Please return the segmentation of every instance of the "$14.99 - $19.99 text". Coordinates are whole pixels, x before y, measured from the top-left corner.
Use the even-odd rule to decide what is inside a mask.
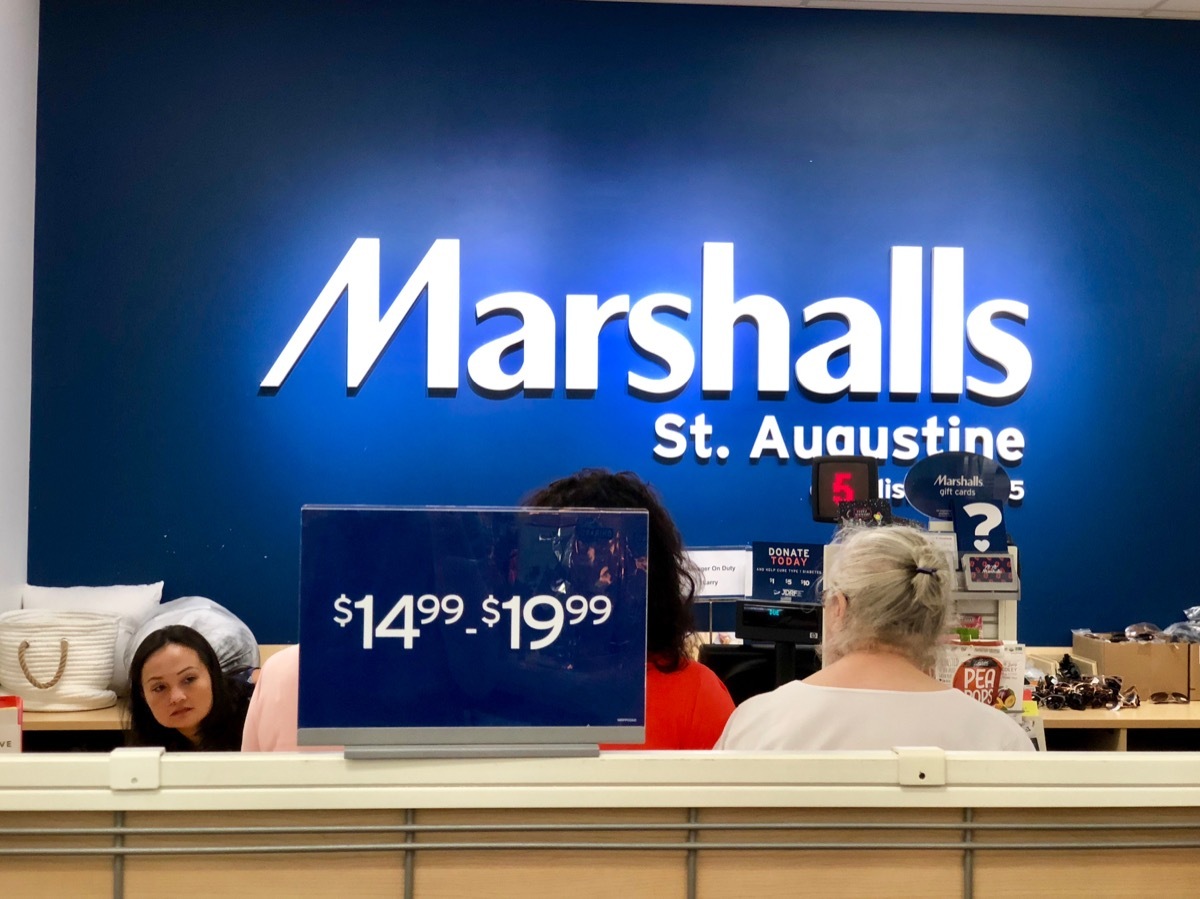
[[[562,633],[564,626],[580,625],[590,618],[590,625],[599,626],[610,619],[613,602],[605,595],[592,596],[572,595],[565,599],[542,593],[525,599],[517,595],[501,602],[492,594],[482,601],[480,623],[490,631],[502,620],[504,611],[508,611],[509,649],[521,650],[522,625],[539,636],[529,638],[527,649],[537,650],[551,646]],[[463,621],[466,605],[460,595],[403,594],[376,626],[373,593],[355,602],[343,594],[334,601],[334,622],[343,628],[354,619],[354,609],[361,609],[363,630],[362,649],[372,650],[376,638],[399,638],[404,649],[412,649],[423,627],[439,621],[442,627],[462,625],[464,634],[472,635],[480,632],[478,627],[466,625]]]

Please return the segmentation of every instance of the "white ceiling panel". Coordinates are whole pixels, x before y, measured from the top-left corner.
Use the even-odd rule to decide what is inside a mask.
[[[1048,13],[1063,15],[1140,16],[1150,7],[1142,7],[1137,0],[969,0],[879,0],[811,0],[806,5],[811,8],[868,8],[876,10],[910,11],[925,10],[1013,13],[1027,14]]]
[[[1125,14],[1140,15],[1145,11],[1156,6],[1161,0],[970,0],[966,3],[953,0],[893,0],[873,0],[875,9],[912,10],[917,3],[925,7],[938,7],[953,6],[983,11],[1004,9],[1028,12],[1040,9],[1060,12],[1065,10],[1073,14],[1083,11],[1098,11],[1102,14]],[[839,7],[844,5],[858,7],[862,5],[855,0],[831,0],[827,2],[808,1],[807,6]]]
[[[1200,0],[972,0],[965,2],[934,0],[600,0],[600,2],[646,2],[744,6],[863,9],[875,10],[1064,15],[1108,17],[1139,17],[1159,19],[1200,19]]]

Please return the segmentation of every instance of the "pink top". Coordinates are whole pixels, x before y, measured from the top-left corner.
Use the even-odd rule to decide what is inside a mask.
[[[295,645],[274,654],[262,666],[249,707],[243,731],[242,751],[260,752],[283,751],[341,751],[341,746],[299,746],[297,742],[298,711],[299,646]]]

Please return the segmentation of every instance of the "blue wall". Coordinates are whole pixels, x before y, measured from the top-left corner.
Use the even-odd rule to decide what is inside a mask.
[[[783,426],[920,426],[930,417],[1024,435],[1023,459],[1005,467],[1027,492],[1007,523],[1023,554],[1022,638],[1031,643],[1064,643],[1069,626],[1118,627],[1143,618],[1167,625],[1192,603],[1190,497],[1200,352],[1200,23],[546,2],[70,2],[43,0],[40,55],[29,580],[40,584],[167,581],[166,595],[206,594],[231,607],[265,643],[295,639],[301,503],[513,503],[535,486],[587,464],[634,469],[657,485],[694,546],[767,540],[824,541],[832,529],[810,521],[807,464],[749,453],[766,414]],[[892,246],[923,246],[926,348],[932,247],[962,247],[966,312],[997,297],[1028,304],[1028,319],[994,325],[1028,348],[1034,367],[1026,390],[1002,402],[930,395],[928,348],[918,397],[888,393],[890,259]],[[838,319],[804,325],[802,309],[822,299],[854,296],[883,320],[882,393],[812,397],[792,379],[784,394],[756,390],[756,329],[737,325],[733,390],[702,392],[701,260],[704,241],[734,243],[736,297],[766,293],[788,310],[791,360],[847,331]],[[426,387],[426,300],[417,304],[359,390],[346,389],[347,301],[342,299],[279,390],[259,389],[265,374],[358,237],[378,238],[384,309],[438,237],[460,240],[461,351],[457,392]],[[697,371],[674,396],[650,398],[629,391],[626,372],[660,378],[665,368],[633,347],[620,320],[602,332],[597,390],[567,395],[563,354],[566,294],[643,297],[660,291],[691,298],[691,316],[658,315],[694,347]],[[510,314],[475,323],[475,303],[504,290],[535,293],[556,315],[554,389],[500,394],[472,387],[466,360],[479,346],[516,329]],[[656,419],[704,414],[729,459],[656,459]],[[1005,374],[964,349],[965,374],[996,384]],[[859,348],[832,361],[834,375],[861,361]],[[880,474],[902,482],[905,465],[889,459]],[[503,362],[510,373],[529,360],[519,351]]]

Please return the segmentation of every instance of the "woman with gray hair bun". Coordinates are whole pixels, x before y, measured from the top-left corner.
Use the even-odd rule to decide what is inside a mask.
[[[1011,717],[935,680],[929,674],[948,615],[950,576],[943,553],[919,530],[899,526],[843,529],[827,550],[823,590],[824,611],[823,668],[803,681],[795,681],[744,702],[733,714],[715,748],[745,750],[884,750],[899,746],[936,746],[948,750],[1033,750],[1022,728]]]

